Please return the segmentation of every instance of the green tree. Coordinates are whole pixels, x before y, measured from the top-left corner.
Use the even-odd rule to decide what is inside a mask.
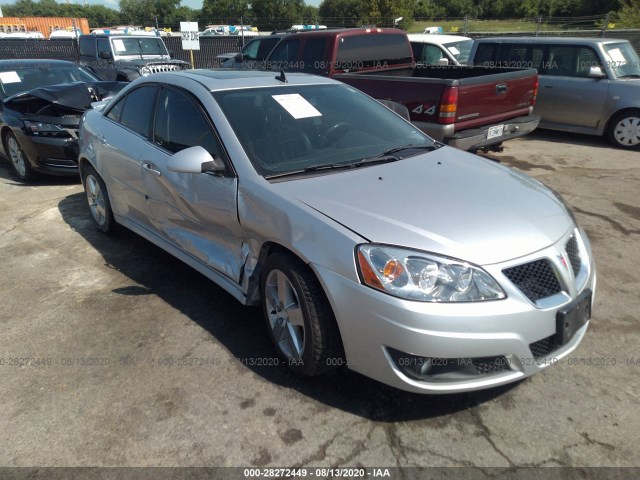
[[[140,24],[148,26],[154,25],[156,16],[159,24],[165,24],[165,18],[171,18],[180,4],[180,0],[119,0],[122,19],[129,23],[136,24]]]
[[[612,19],[616,24],[616,28],[640,28],[640,0],[620,0],[620,10],[613,15]]]
[[[362,25],[365,21],[367,10],[367,6],[364,0],[324,0],[319,7],[319,13],[322,23],[328,26],[344,26],[349,27]]]
[[[201,16],[206,19],[210,19],[212,23],[238,23],[241,17],[247,17],[250,13],[250,9],[248,1],[244,0],[204,0],[201,12]]]

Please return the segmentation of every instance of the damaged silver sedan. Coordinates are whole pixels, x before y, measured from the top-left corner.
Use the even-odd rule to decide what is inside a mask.
[[[100,111],[88,111],[81,122],[79,167],[92,217],[100,231],[109,232],[119,223],[151,241],[210,278],[245,305],[261,305],[276,352],[294,372],[317,376],[341,365],[403,390],[425,393],[461,392],[506,384],[540,372],[577,348],[588,327],[597,276],[589,241],[563,200],[536,180],[482,158],[440,144],[373,99],[337,81],[301,74],[193,70],[156,75],[133,82]]]

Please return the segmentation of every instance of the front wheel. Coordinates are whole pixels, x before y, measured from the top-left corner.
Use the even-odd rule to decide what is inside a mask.
[[[312,271],[299,260],[290,255],[275,253],[268,258],[261,279],[261,294],[263,311],[269,332],[279,354],[286,362],[291,370],[305,376],[313,376],[328,372],[336,365],[342,364],[336,360],[343,357],[339,333],[336,321],[325,294]]]
[[[613,118],[610,125],[608,134],[610,142],[617,147],[628,149],[632,149],[640,147],[640,110],[635,109],[622,113]]]
[[[34,174],[28,158],[24,152],[18,140],[12,132],[7,132],[4,139],[4,145],[13,169],[15,175],[18,180],[23,183],[27,183],[33,179]]]
[[[105,184],[102,179],[91,165],[87,165],[84,170],[84,186],[87,202],[94,222],[99,230],[105,233],[112,232],[115,228],[116,223],[114,218]]]

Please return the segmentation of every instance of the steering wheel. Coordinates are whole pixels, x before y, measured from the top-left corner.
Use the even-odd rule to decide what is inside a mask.
[[[324,139],[326,145],[334,143],[337,141],[348,132],[355,129],[353,125],[347,122],[343,121],[339,121],[326,129],[322,135]]]

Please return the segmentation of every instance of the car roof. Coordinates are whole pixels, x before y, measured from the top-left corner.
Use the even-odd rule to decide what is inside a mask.
[[[46,59],[6,59],[4,60],[0,60],[0,70],[14,70],[22,68],[57,68],[73,66],[79,66],[75,63],[70,61]]]
[[[578,37],[551,37],[529,36],[522,37],[491,37],[476,39],[476,42],[483,43],[507,43],[530,44],[563,44],[592,45],[598,43],[616,43],[629,42],[625,39],[602,38]]]
[[[434,44],[442,45],[446,43],[464,41],[473,39],[468,37],[457,35],[435,34],[408,34],[409,40],[413,42],[430,43],[436,43]]]
[[[366,28],[345,28],[329,29],[305,30],[289,34],[288,37],[309,36],[315,36],[332,37],[340,35],[343,36],[349,36],[366,34],[387,33],[397,33],[406,34],[403,30],[392,28],[388,28],[368,27]]]
[[[159,82],[176,83],[176,77],[194,80],[211,91],[218,91],[249,88],[307,85],[328,84],[339,84],[340,82],[324,77],[300,73],[285,73],[286,82],[276,79],[280,74],[275,71],[251,71],[239,69],[230,69],[224,70],[220,69],[193,69],[164,73],[158,73],[148,77],[143,77],[148,81],[153,82],[154,80]]]

